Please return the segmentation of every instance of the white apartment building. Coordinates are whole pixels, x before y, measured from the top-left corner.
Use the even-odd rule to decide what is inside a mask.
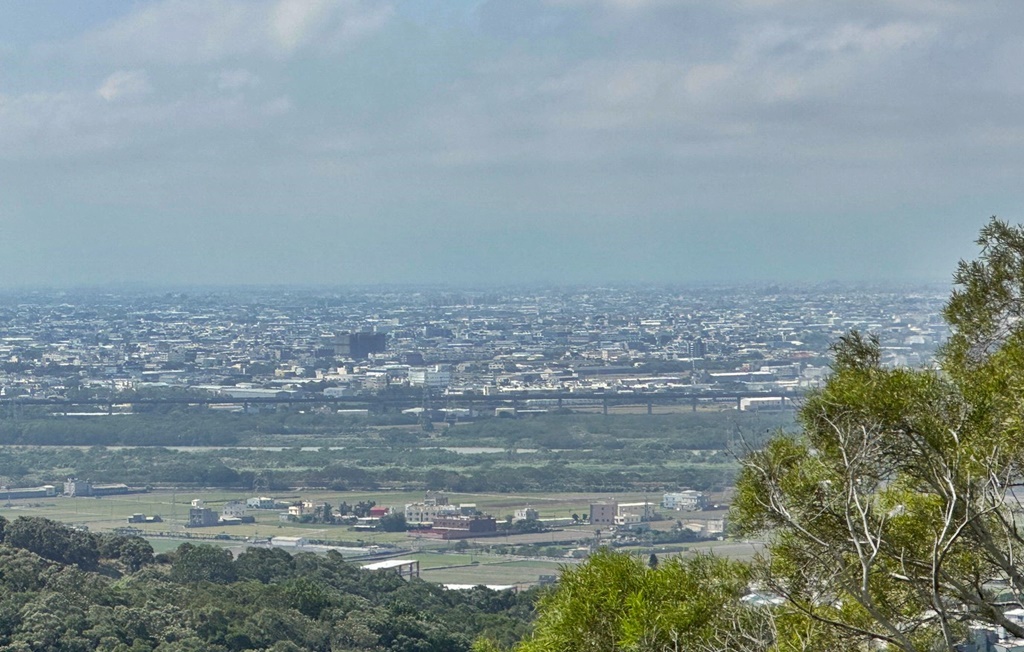
[[[405,505],[404,514],[407,523],[414,523],[433,522],[437,517],[453,516],[457,516],[461,514],[460,508],[456,505],[442,504],[432,504],[425,502],[419,503],[410,503]]]
[[[678,511],[698,511],[706,508],[708,504],[707,497],[701,492],[693,490],[685,490],[677,492],[665,493],[662,500],[662,506],[667,509]]]
[[[427,367],[413,367],[408,370],[408,379],[410,386],[417,387],[427,387],[438,390],[447,388],[451,382],[451,371],[447,366],[441,365],[435,365]]]

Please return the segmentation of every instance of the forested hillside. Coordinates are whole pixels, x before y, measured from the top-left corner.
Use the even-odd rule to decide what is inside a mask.
[[[468,650],[479,636],[508,646],[520,638],[532,617],[533,593],[495,592],[482,587],[467,591],[449,591],[419,580],[404,580],[391,573],[364,571],[335,554],[289,553],[276,549],[251,549],[233,558],[229,551],[214,546],[183,544],[174,553],[155,555],[147,542],[138,538],[80,532],[44,519],[22,517],[9,522],[0,517],[0,651],[116,652],[177,652],[265,650],[440,652]]]

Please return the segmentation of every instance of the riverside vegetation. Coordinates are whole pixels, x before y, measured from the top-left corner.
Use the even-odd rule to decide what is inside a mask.
[[[274,491],[296,486],[317,486],[332,490],[425,489],[461,492],[518,492],[625,491],[642,487],[721,489],[731,484],[738,466],[728,447],[730,441],[758,436],[771,429],[792,426],[792,413],[754,414],[734,411],[653,415],[596,415],[556,414],[514,420],[493,418],[426,433],[416,427],[375,427],[332,414],[218,415],[182,409],[166,413],[100,418],[36,417],[0,421],[0,485],[39,486],[73,475],[99,482],[122,482],[133,485],[172,485]]]

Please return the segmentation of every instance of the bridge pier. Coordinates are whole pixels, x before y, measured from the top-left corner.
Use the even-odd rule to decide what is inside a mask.
[[[648,400],[647,405],[647,414],[652,416],[653,412],[653,402],[652,400]]]
[[[602,399],[602,403],[603,415],[607,416],[608,414],[608,401],[607,397],[606,397]]]

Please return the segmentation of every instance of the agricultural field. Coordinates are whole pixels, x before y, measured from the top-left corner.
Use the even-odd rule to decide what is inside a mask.
[[[164,522],[131,524],[145,534],[166,533],[190,533],[211,536],[221,534],[243,537],[300,536],[325,539],[409,545],[413,538],[406,533],[353,532],[346,526],[281,522],[279,515],[282,510],[248,510],[247,514],[256,517],[256,523],[188,529],[185,525],[191,501],[197,498],[216,511],[228,502],[252,497],[252,492],[213,490],[171,490],[159,489],[145,493],[99,497],[57,497],[45,499],[16,499],[7,501],[0,506],[0,513],[6,517],[39,516],[71,524],[85,526],[94,531],[109,531],[128,526],[127,519],[134,514],[159,515]],[[475,504],[478,510],[492,515],[500,521],[520,508],[530,506],[538,511],[541,519],[568,518],[574,513],[583,514],[589,512],[589,503],[612,498],[621,502],[655,500],[659,497],[643,493],[620,493],[613,496],[596,493],[533,494],[459,493],[450,492],[445,494],[453,504]],[[343,501],[351,505],[363,501],[374,501],[377,505],[402,509],[406,503],[421,501],[425,494],[421,491],[392,492],[370,491],[336,492],[321,490],[296,490],[271,494],[275,499],[287,502],[301,500],[324,501],[336,506]],[[574,528],[583,536],[593,536],[586,528]]]
[[[222,545],[237,554],[255,542],[279,536],[309,538],[340,546],[365,549],[366,554],[387,553],[421,561],[421,576],[430,582],[463,584],[536,585],[541,575],[557,575],[565,564],[577,563],[569,551],[588,547],[598,528],[586,526],[562,526],[547,532],[503,535],[456,542],[423,537],[413,533],[357,532],[347,526],[282,522],[279,516],[282,510],[247,510],[257,521],[251,524],[186,529],[187,512],[194,498],[216,511],[228,502],[249,497],[247,492],[208,490],[154,490],[147,493],[100,497],[57,497],[44,500],[15,498],[0,505],[0,515],[12,520],[20,516],[39,516],[105,533],[130,526],[149,539],[157,552],[169,552],[186,540]],[[538,511],[541,519],[567,519],[573,514],[588,514],[590,502],[609,499],[608,494],[590,493],[510,494],[490,493],[448,493],[451,504],[475,504],[480,511],[494,515],[500,521],[518,509],[529,505]],[[275,499],[285,502],[301,500],[324,501],[336,506],[343,501],[351,505],[365,500],[401,510],[406,503],[423,500],[423,491],[394,492],[302,490],[272,494]],[[620,493],[613,497],[622,503],[659,499],[644,493]],[[162,523],[128,523],[128,518],[137,513],[161,516]],[[720,516],[721,512],[688,513],[688,517],[709,518]],[[521,554],[493,554],[494,550],[514,552],[526,550],[537,551],[527,558]],[[684,554],[686,545],[673,550],[659,549],[659,554]],[[671,518],[651,524],[656,528],[669,528],[673,522]],[[638,553],[649,554],[651,546],[635,548]]]
[[[0,486],[27,487],[59,483],[70,477],[127,485],[147,491],[99,498],[65,497],[5,500],[0,489],[0,513],[6,517],[40,516],[102,532],[133,526],[160,551],[171,550],[185,540],[204,540],[241,552],[246,546],[278,536],[306,538],[351,548],[392,550],[397,555],[439,555],[442,562],[423,565],[424,578],[443,583],[533,583],[586,553],[597,528],[571,525],[571,515],[588,515],[590,503],[605,500],[658,503],[663,492],[687,487],[703,491],[724,504],[737,467],[733,446],[792,425],[792,414],[754,414],[734,412],[614,413],[608,414],[556,414],[518,419],[489,419],[425,429],[407,424],[370,424],[323,415],[202,415],[191,412],[137,415],[102,421],[49,418],[0,421]],[[455,543],[403,533],[356,531],[346,526],[281,521],[278,510],[248,510],[255,523],[190,529],[184,526],[193,499],[218,512],[229,502],[264,495],[285,503],[301,500],[353,505],[364,501],[401,510],[406,503],[421,501],[427,491],[444,491],[452,504],[469,504],[503,522],[519,508],[533,507],[542,519],[559,519],[555,531],[494,537]],[[681,542],[658,547],[651,542],[613,542],[639,554],[685,554],[696,548]],[[716,541],[727,555],[751,556],[751,546],[730,547]],[[131,515],[161,516],[161,523],[127,523]],[[658,530],[672,528],[675,516],[651,525]]]
[[[445,584],[462,584],[475,585],[479,584],[507,586],[512,585],[524,587],[536,584],[541,576],[548,575],[556,576],[568,565],[575,565],[575,560],[507,559],[492,558],[485,555],[477,555],[467,564],[458,564],[459,557],[466,558],[472,556],[467,554],[449,554],[443,556],[447,566],[430,568],[421,565],[421,578],[428,581]]]

